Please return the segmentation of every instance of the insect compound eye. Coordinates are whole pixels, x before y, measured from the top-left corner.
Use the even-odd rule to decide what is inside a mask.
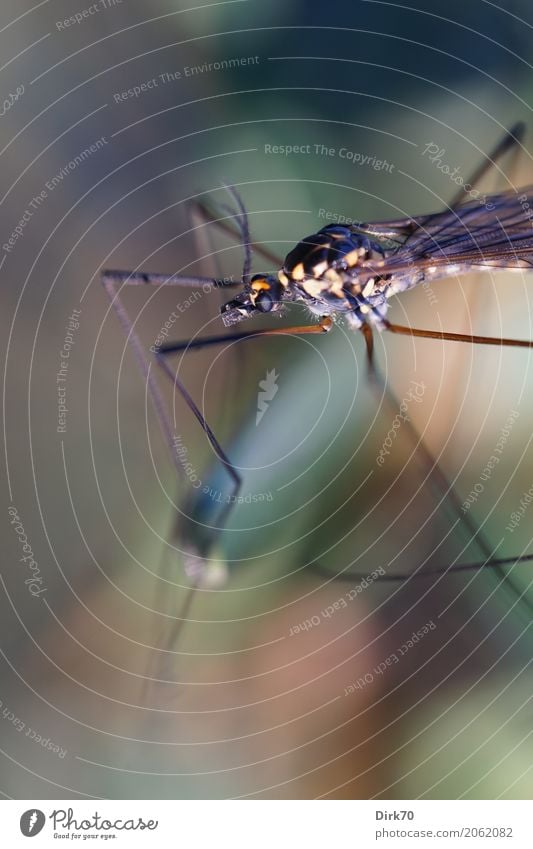
[[[283,288],[278,279],[272,276],[256,275],[250,280],[251,298],[254,308],[259,311],[266,313],[278,308],[283,292]]]
[[[255,307],[260,311],[265,313],[271,311],[273,306],[273,299],[269,292],[265,290],[259,292],[255,299]]]

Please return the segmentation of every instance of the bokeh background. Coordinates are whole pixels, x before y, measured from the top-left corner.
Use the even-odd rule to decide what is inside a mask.
[[[178,477],[134,360],[98,277],[104,267],[209,275],[240,275],[243,251],[233,238],[192,218],[189,199],[200,198],[228,217],[227,183],[237,186],[250,216],[253,239],[283,257],[299,239],[325,225],[325,212],[364,221],[443,210],[457,189],[446,168],[467,177],[515,121],[531,122],[533,16],[526,0],[499,5],[484,0],[402,3],[228,0],[209,4],[133,1],[24,3],[5,0],[0,11],[2,113],[0,118],[2,235],[0,324],[4,355],[1,711],[2,794],[13,798],[526,798],[531,796],[531,569],[526,565],[394,582],[355,579],[381,569],[389,577],[531,551],[531,464],[532,376],[529,352],[379,336],[375,355],[385,383],[368,381],[362,339],[340,323],[327,337],[272,337],[197,352],[172,360],[229,455],[243,472],[245,497],[210,551],[212,575],[227,578],[198,591],[189,606],[183,553],[212,532],[214,497],[195,500],[190,475]],[[503,273],[452,278],[405,294],[390,309],[395,320],[421,327],[532,338],[529,276]],[[176,340],[221,332],[219,291],[187,301],[188,291],[164,288],[123,293],[147,351],[174,310]],[[211,492],[229,493],[228,481],[191,412],[162,379],[160,385],[195,475]],[[501,160],[482,185],[487,192],[533,182],[530,132],[516,155]],[[81,310],[68,361],[66,430],[58,432],[57,379],[69,316]],[[421,386],[384,464],[375,460],[411,387]],[[42,578],[35,596],[25,582],[31,573],[14,526],[23,528]],[[278,391],[256,425],[259,384],[274,369]],[[271,153],[269,145],[308,145],[309,153]],[[283,321],[308,322],[310,317],[296,307]],[[21,234],[10,247],[9,237],[25,215]],[[430,143],[442,151],[434,161],[424,152]],[[478,488],[467,513],[460,506]],[[498,463],[485,469],[499,444]],[[254,270],[271,270],[256,256]]]

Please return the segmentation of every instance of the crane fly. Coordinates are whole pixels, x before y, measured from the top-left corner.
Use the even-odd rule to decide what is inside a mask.
[[[122,302],[121,291],[124,286],[203,286],[210,290],[240,289],[221,309],[221,322],[230,333],[162,344],[152,349],[155,361],[194,414],[232,483],[232,496],[220,509],[215,526],[203,541],[185,547],[186,572],[192,580],[192,592],[206,579],[206,567],[215,542],[224,530],[242,484],[241,474],[221,446],[215,434],[177,373],[168,365],[170,355],[242,340],[282,334],[296,335],[329,333],[339,321],[364,335],[370,376],[382,383],[373,358],[373,330],[410,336],[486,345],[533,348],[533,341],[423,329],[389,322],[387,315],[390,298],[422,284],[474,270],[533,270],[533,186],[483,196],[483,201],[465,201],[462,188],[446,211],[414,217],[344,226],[334,223],[301,240],[282,261],[262,246],[253,244],[245,207],[235,188],[227,187],[237,208],[228,216],[217,218],[204,203],[195,203],[200,218],[239,239],[245,256],[240,279],[157,274],[134,271],[103,271],[102,281],[146,381],[162,429],[178,472],[181,471],[172,450],[173,431],[161,392],[151,370],[149,357]],[[484,551],[483,563],[456,563],[420,572],[425,575],[493,567],[502,573],[505,566],[533,559],[533,554],[499,559],[467,515],[463,520]],[[313,323],[234,331],[234,326],[261,314],[280,318],[293,304],[305,307]],[[473,187],[501,155],[518,144],[524,132],[523,124],[514,125],[468,182]],[[450,497],[457,513],[460,504],[443,472],[421,441],[421,450],[441,490]],[[255,252],[271,263],[275,271],[251,275],[252,256]],[[405,580],[410,575],[386,575],[379,580]],[[352,579],[360,576],[350,571],[339,577]],[[385,388],[390,402],[397,405],[389,387]],[[185,621],[189,601],[178,620]]]

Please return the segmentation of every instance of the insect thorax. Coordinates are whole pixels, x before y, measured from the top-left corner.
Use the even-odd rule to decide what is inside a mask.
[[[373,261],[383,260],[384,250],[380,243],[348,227],[330,224],[315,234],[302,239],[287,256],[281,274],[286,277],[287,284],[297,291],[299,298],[307,301],[314,312],[335,312],[350,313],[362,321],[371,308],[385,305],[387,283],[369,273]]]

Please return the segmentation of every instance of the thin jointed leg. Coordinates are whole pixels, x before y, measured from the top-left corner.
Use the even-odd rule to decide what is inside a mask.
[[[385,320],[385,329],[392,333],[420,338],[439,339],[443,340],[464,342],[472,344],[485,344],[497,346],[501,346],[533,348],[533,341],[498,337],[490,337],[479,335],[463,334],[444,331],[439,331],[416,328],[389,322]]]
[[[333,321],[328,315],[321,318],[317,325],[302,325],[273,328],[269,328],[238,332],[231,334],[209,337],[205,337],[192,340],[166,343],[158,348],[158,353],[166,355],[183,351],[197,350],[203,348],[251,338],[276,335],[302,335],[323,334],[329,332],[333,326]]]
[[[452,198],[449,205],[450,209],[456,209],[465,200],[465,190],[464,186],[468,186],[470,192],[496,164],[499,159],[509,151],[513,149],[517,151],[522,143],[525,134],[526,126],[523,122],[517,122],[508,129],[505,134],[483,161],[474,171],[469,178]]]
[[[181,467],[173,449],[175,436],[159,386],[151,370],[150,361],[138,336],[120,295],[120,286],[135,285],[173,285],[182,286],[203,285],[207,282],[214,286],[219,282],[209,278],[186,277],[142,274],[138,273],[116,272],[107,272],[102,273],[102,282],[123,329],[127,340],[132,347],[141,373],[146,381],[158,420],[178,473],[181,474]],[[214,434],[191,396],[177,375],[170,368],[164,358],[166,352],[158,350],[155,355],[157,363],[184,400],[200,424],[216,453],[232,479],[234,484],[234,496],[238,493],[241,483],[240,476],[231,462],[226,456]],[[223,513],[227,512],[225,504]],[[228,517],[223,515],[224,520]]]

